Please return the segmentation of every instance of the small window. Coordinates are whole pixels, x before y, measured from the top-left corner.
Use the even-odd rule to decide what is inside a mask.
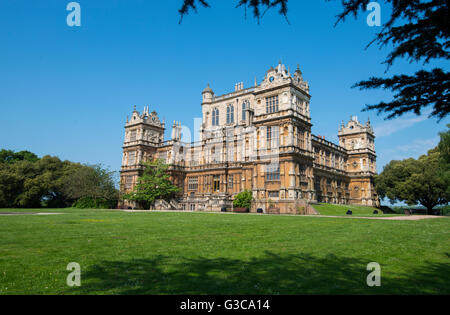
[[[280,178],[280,171],[279,164],[270,164],[266,166],[266,180],[269,181],[278,181]]]
[[[246,110],[249,109],[249,104],[246,100],[242,105],[242,120],[246,120]]]
[[[234,106],[230,104],[230,105],[227,106],[227,124],[231,124],[234,123]]]
[[[270,148],[274,148],[275,149],[279,147],[279,126],[270,126],[268,127],[267,128],[267,146],[270,150]]]
[[[213,181],[213,191],[215,192],[219,192],[220,190],[220,176],[214,176]]]
[[[189,177],[188,180],[188,190],[192,190],[197,191],[198,187],[198,177]]]
[[[268,192],[269,198],[279,198],[279,191],[270,191]]]
[[[130,151],[128,154],[128,165],[130,166],[135,165],[136,159],[136,152],[134,151]]]
[[[277,94],[276,96],[268,97],[266,97],[266,112],[267,114],[271,113],[278,112],[279,99]]]
[[[212,126],[218,126],[219,124],[219,110],[220,109],[217,108],[213,109],[212,114]]]
[[[132,142],[136,141],[137,137],[137,132],[138,131],[134,130],[132,132],[131,130],[130,137],[130,142]]]

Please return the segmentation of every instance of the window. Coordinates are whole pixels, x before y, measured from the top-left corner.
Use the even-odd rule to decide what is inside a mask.
[[[278,94],[277,96],[267,97],[266,98],[266,113],[271,113],[278,112],[278,104],[279,106]]]
[[[125,188],[127,189],[131,189],[132,187],[133,177],[131,176],[126,176],[125,179]]]
[[[192,190],[197,191],[198,187],[198,177],[189,177],[188,182],[188,190]]]
[[[232,189],[233,187],[234,176],[233,175],[229,175],[228,178],[229,178],[228,183],[228,187]]]
[[[138,131],[135,130],[131,131],[130,136],[130,142],[136,141],[137,137],[137,132]]]
[[[227,106],[227,120],[226,118],[227,124],[235,123],[234,122],[234,106],[230,104],[230,105]]]
[[[304,136],[305,134],[303,130],[298,130],[298,137],[299,147],[303,149],[305,148],[304,141]]]
[[[279,164],[270,164],[266,166],[266,180],[269,181],[276,181],[280,179],[280,171]]]
[[[278,198],[279,196],[279,191],[270,191],[268,192],[269,198]]]
[[[270,150],[270,148],[275,148],[275,149],[279,147],[279,127],[277,126],[271,126],[267,127],[267,146]]]
[[[214,176],[213,181],[213,191],[215,192],[219,192],[220,188],[220,176],[216,176],[218,175]]]
[[[248,101],[245,101],[242,105],[242,120],[246,120],[246,110],[249,109],[249,105]]]
[[[213,109],[212,114],[212,126],[218,126],[219,124],[219,110],[220,109],[217,108]]]
[[[128,165],[130,166],[135,165],[136,159],[136,152],[134,151],[130,151],[128,154]]]

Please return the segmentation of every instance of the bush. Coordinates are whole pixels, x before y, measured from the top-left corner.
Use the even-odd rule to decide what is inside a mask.
[[[234,207],[239,208],[245,208],[250,209],[251,204],[252,200],[252,193],[246,190],[237,194],[233,202]]]

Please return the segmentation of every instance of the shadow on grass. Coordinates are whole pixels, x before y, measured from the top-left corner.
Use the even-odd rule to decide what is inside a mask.
[[[344,258],[331,255],[320,258],[306,254],[296,255],[278,255],[267,251],[263,256],[246,261],[224,258],[173,258],[165,256],[158,256],[151,259],[143,259],[127,261],[106,261],[90,267],[82,273],[82,286],[76,289],[71,289],[71,293],[89,294],[102,292],[116,294],[284,294],[429,294],[450,294],[450,264],[428,263],[426,268],[414,271],[409,274],[394,275],[384,274],[382,268],[381,287],[367,287],[366,278],[369,273],[366,269],[368,262],[353,258]]]

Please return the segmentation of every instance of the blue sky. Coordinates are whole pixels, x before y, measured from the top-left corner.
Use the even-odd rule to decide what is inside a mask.
[[[377,134],[378,171],[391,160],[419,156],[437,144],[439,131],[444,130],[449,119],[438,122],[425,116],[407,115],[396,120],[386,121],[374,113],[360,112],[365,104],[389,99],[391,94],[381,91],[361,91],[349,88],[357,81],[384,74],[386,67],[381,63],[389,50],[380,50],[375,46],[365,49],[377,30],[366,25],[366,13],[357,20],[350,19],[334,28],[335,16],[342,10],[338,1],[290,1],[288,23],[274,11],[267,13],[259,25],[250,12],[245,20],[243,8],[234,9],[235,1],[210,0],[213,7],[186,16],[180,26],[178,11],[181,1],[115,0],[78,1],[81,6],[81,27],[69,27],[66,23],[68,0],[2,0],[0,6],[0,147],[15,150],[29,150],[41,156],[47,154],[84,163],[101,163],[119,171],[125,120],[135,104],[140,111],[145,105],[156,111],[167,123],[166,137],[170,135],[173,119],[193,128],[194,117],[201,117],[201,92],[208,82],[217,94],[232,92],[235,83],[243,81],[245,86],[253,85],[255,76],[260,81],[267,69],[281,60],[293,69],[299,64],[305,78],[311,85],[311,112],[314,132],[336,142],[339,123],[356,114],[364,123],[369,116]],[[414,73],[418,66],[399,61],[387,73]],[[387,18],[390,9],[382,5],[382,22]],[[448,63],[435,63],[427,66],[448,67]]]

